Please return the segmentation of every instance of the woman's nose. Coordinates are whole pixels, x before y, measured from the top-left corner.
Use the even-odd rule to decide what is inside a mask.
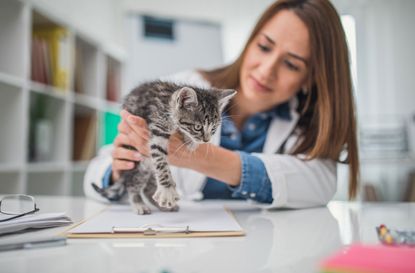
[[[276,78],[276,68],[278,60],[278,58],[276,57],[269,57],[261,61],[259,68],[260,76],[262,81],[267,81],[265,82],[272,80]]]

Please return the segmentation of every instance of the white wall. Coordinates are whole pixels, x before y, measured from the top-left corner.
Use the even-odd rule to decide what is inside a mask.
[[[191,70],[195,68],[210,69],[220,66],[223,62],[221,32],[221,28],[219,24],[206,23],[195,19],[189,20],[177,19],[166,17],[174,20],[173,32],[174,36],[174,40],[165,40],[157,38],[152,38],[144,37],[142,15],[130,14],[126,21],[128,37],[127,42],[127,53],[129,56],[126,71],[127,75],[125,81],[126,91],[130,90],[139,83],[144,81],[169,75],[185,70]]]
[[[232,61],[238,56],[253,26],[261,12],[273,1],[269,0],[258,0],[254,1],[248,0],[179,0],[123,0],[123,9],[131,12],[155,14],[161,16],[211,21],[222,25],[223,54],[225,63]]]

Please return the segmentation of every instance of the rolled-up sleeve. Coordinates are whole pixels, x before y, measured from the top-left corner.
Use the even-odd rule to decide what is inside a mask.
[[[263,203],[273,203],[272,189],[272,185],[267,173],[266,169],[262,160],[257,157],[245,152],[239,151],[240,158],[242,163],[241,178],[240,185],[236,187],[230,187],[233,197],[240,197],[257,201]]]

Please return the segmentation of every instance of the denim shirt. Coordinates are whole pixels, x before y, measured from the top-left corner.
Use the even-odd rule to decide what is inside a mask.
[[[246,121],[241,131],[237,129],[234,123],[228,116],[224,115],[222,123],[221,137],[220,146],[230,150],[238,151],[242,165],[240,186],[233,187],[212,178],[207,178],[205,185],[202,191],[205,199],[250,199],[264,203],[273,203],[271,182],[266,171],[264,164],[259,158],[249,153],[258,153],[262,152],[271,121],[276,117],[290,120],[289,104],[285,103],[269,111],[255,114]]]

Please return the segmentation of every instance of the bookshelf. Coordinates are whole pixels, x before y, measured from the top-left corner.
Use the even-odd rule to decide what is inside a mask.
[[[38,5],[36,1],[24,0],[1,0],[0,6],[0,114],[0,194],[21,193],[36,195],[83,195],[83,177],[90,159],[95,155],[98,148],[106,143],[112,142],[109,138],[114,137],[114,122],[118,114],[124,55],[123,50],[115,46],[112,47],[74,27],[71,23],[63,21]],[[58,47],[54,49],[53,41],[47,39],[56,39]],[[45,31],[54,35],[46,37],[42,36]],[[111,116],[109,123],[107,115]]]

